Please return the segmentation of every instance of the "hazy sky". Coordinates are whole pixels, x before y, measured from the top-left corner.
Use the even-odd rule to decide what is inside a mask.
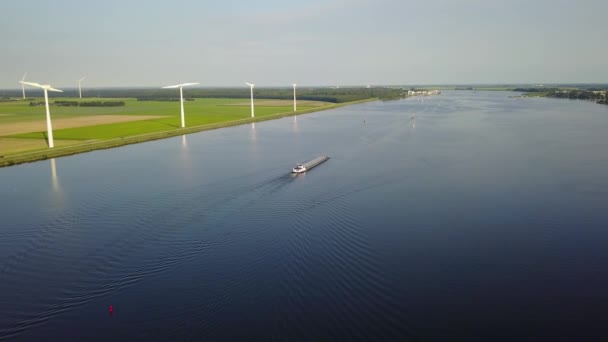
[[[295,82],[304,85],[508,83],[608,82],[608,0],[519,0],[503,1],[481,0],[308,0],[304,1],[276,0],[241,1],[237,0],[206,1],[52,0],[0,0],[0,88],[18,88],[17,82],[27,70],[29,80],[64,87],[73,87],[81,76],[86,75],[85,84],[89,86],[159,86],[180,82],[200,82],[204,86],[240,86],[245,79],[261,86],[285,86]]]

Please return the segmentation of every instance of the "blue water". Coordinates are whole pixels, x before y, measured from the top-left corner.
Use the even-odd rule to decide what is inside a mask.
[[[0,340],[278,340],[493,340],[602,339],[608,315],[608,107],[583,101],[511,98],[510,92],[447,92],[432,98],[366,103],[297,117],[228,128],[0,169]],[[288,174],[294,165],[327,153],[332,159],[301,176]]]

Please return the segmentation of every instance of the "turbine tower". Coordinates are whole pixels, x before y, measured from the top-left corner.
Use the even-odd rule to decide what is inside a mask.
[[[26,99],[25,94],[25,85],[23,84],[21,84],[22,88],[22,92],[23,100],[25,100]],[[23,76],[21,81],[24,82],[27,75],[27,71]]]
[[[162,87],[162,89],[168,89],[179,88],[180,92],[180,96],[181,114],[181,128],[185,128],[184,110],[183,89],[181,89],[185,86],[197,85],[200,83],[184,83],[180,84]]]
[[[38,83],[29,82],[21,81],[21,84],[39,88],[43,89],[44,93],[46,110],[47,132],[49,149],[54,147],[54,142],[53,138],[51,121],[50,114],[48,96],[48,91],[63,92],[62,90],[56,89],[48,85],[42,85]]]
[[[253,93],[253,89],[255,85],[255,84],[250,83],[246,82],[243,82],[250,87],[251,99],[251,117],[254,118],[254,104]]]
[[[293,88],[293,96],[294,100],[293,104],[294,112],[298,111],[297,110],[296,101],[296,84],[294,83],[292,84]]]
[[[82,98],[81,85],[82,81],[86,78],[84,77],[82,77],[82,78],[78,80],[79,96],[79,98]]]

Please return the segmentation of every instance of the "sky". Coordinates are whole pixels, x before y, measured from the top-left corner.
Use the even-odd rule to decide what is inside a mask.
[[[604,83],[608,81],[608,0],[518,0],[504,1],[482,0],[311,0],[303,1],[281,0],[215,0],[136,1],[132,0],[0,0],[0,88],[15,88],[26,71],[28,80],[60,87],[75,87],[79,78],[86,76],[84,85],[92,87],[139,86],[160,86],[184,82],[200,82],[202,86],[244,86],[243,81],[254,82],[256,86],[325,85],[511,84],[516,83]]]

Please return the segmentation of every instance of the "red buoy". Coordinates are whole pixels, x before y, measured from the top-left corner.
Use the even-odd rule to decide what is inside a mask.
[[[111,304],[109,307],[109,314],[112,315],[113,315],[113,307]]]

